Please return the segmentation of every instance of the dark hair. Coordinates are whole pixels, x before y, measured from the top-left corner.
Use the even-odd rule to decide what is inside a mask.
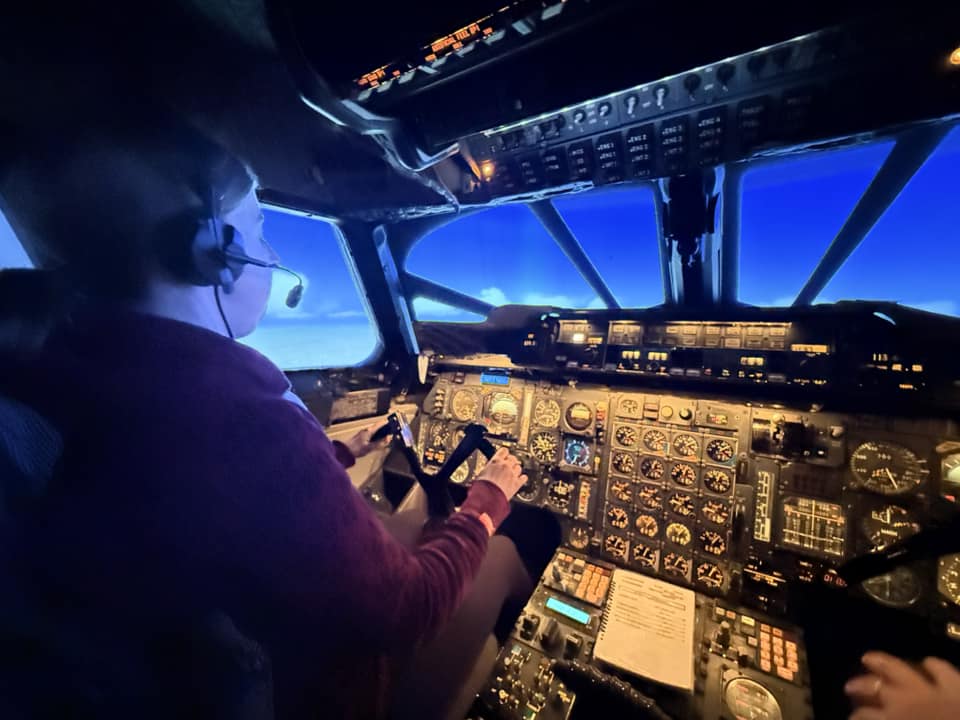
[[[160,274],[182,281],[198,219],[233,209],[256,184],[254,175],[242,161],[217,142],[187,124],[159,111],[82,125],[56,137],[21,135],[17,152],[0,175],[0,198],[3,212],[40,267],[61,269],[81,291],[100,300],[134,300],[142,297],[150,279]]]

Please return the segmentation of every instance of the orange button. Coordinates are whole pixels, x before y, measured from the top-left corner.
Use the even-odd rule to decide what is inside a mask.
[[[792,659],[788,661],[786,667],[790,670],[794,672],[799,672],[799,665],[797,659]]]
[[[783,637],[783,633],[782,629],[778,628],[772,628],[772,633],[774,637],[782,638]]]
[[[726,611],[726,616],[728,619],[735,620],[737,616],[735,612],[731,610],[727,610],[729,611]]]
[[[776,674],[783,679],[789,681],[793,681],[794,677],[794,672],[788,668],[784,667],[777,667]]]
[[[763,671],[768,673],[772,671],[772,666],[769,661],[761,660],[760,666]]]
[[[771,631],[771,627],[769,625],[765,624],[761,624],[760,626],[761,632],[765,633],[769,633]]]
[[[771,658],[771,655],[768,649],[761,649],[760,653],[761,657],[761,659],[767,662],[769,662]]]

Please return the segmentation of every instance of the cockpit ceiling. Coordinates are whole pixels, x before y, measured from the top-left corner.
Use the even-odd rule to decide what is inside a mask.
[[[126,9],[38,12],[33,20],[5,22],[0,31],[0,91],[22,101],[1,104],[0,122],[56,125],[71,121],[87,108],[109,113],[125,97],[137,97],[146,92],[212,130],[251,162],[271,202],[322,215],[376,220],[451,211],[457,203],[466,206],[547,194],[605,182],[596,176],[543,178],[528,186],[489,187],[482,163],[503,150],[516,168],[530,150],[540,155],[575,137],[541,138],[543,124],[579,106],[599,111],[602,98],[674,77],[673,99],[688,93],[692,99],[668,110],[675,115],[719,100],[694,97],[704,89],[685,85],[686,73],[826,27],[846,24],[862,5],[835,3],[832,10],[757,17],[746,10],[710,12],[708,22],[690,22],[684,7],[613,0],[431,2],[385,8],[285,0],[222,3],[211,0],[184,0]],[[741,153],[732,139],[729,152],[713,158],[690,155],[695,166],[742,160],[795,146],[862,138],[880,129],[951,114],[960,110],[960,73],[932,63],[956,23],[945,17],[896,18],[899,42],[914,54],[885,53],[867,44],[851,77],[869,91],[857,98],[858,114],[818,123],[811,133],[771,138]],[[418,175],[386,162],[382,145],[348,127],[337,127],[301,101],[302,88],[291,69],[287,43],[275,30],[277,13],[293,21],[296,43],[312,72],[359,111],[397,119],[404,137],[429,153],[459,140],[462,154]],[[778,59],[769,59],[750,87],[740,86],[737,102],[801,85],[811,68],[781,77],[770,71]],[[433,73],[411,64],[419,52],[448,34],[460,45]],[[670,165],[646,174],[612,173],[608,182],[645,180],[687,170]],[[357,82],[376,68],[390,68],[390,77],[372,89]],[[470,31],[457,41],[455,31],[489,16],[476,41]],[[630,119],[619,110],[616,130],[629,140]],[[504,44],[481,42],[498,33],[502,24]],[[736,103],[728,116],[731,126],[740,119]],[[745,59],[740,78],[751,77]],[[832,96],[829,77],[822,96]]]

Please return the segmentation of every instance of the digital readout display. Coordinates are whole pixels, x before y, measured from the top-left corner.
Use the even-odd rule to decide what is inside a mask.
[[[590,619],[590,615],[586,612],[569,604],[562,601],[555,597],[551,596],[546,600],[545,607],[548,609],[558,613],[571,620],[583,625],[589,625]]]
[[[481,384],[486,385],[508,386],[510,378],[505,375],[489,373],[481,373]]]

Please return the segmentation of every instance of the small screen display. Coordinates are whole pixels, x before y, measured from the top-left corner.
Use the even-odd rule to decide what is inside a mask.
[[[847,520],[840,505],[806,497],[788,497],[783,500],[782,510],[783,516],[783,525],[781,531],[781,545],[786,548],[841,558],[844,554]]]
[[[589,625],[590,619],[590,615],[582,610],[562,601],[555,597],[551,596],[547,600],[545,604],[546,608],[562,615],[567,618],[583,625]]]
[[[486,385],[508,386],[510,380],[509,376],[499,374],[487,373],[481,373],[481,384]]]

